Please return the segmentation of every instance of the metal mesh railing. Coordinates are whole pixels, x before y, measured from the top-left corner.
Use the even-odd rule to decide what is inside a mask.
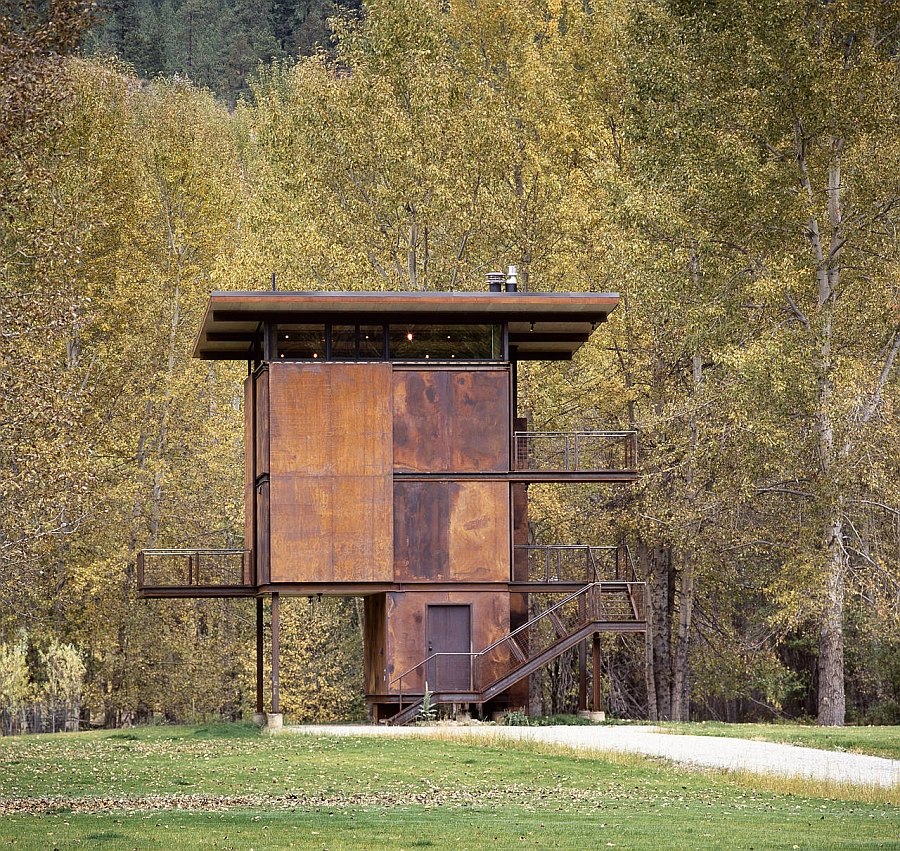
[[[251,585],[249,571],[250,553],[242,549],[147,549],[138,554],[137,566],[138,588],[157,587],[213,587]]]
[[[516,555],[524,555],[527,562],[527,582],[568,582],[637,581],[637,576],[627,547],[610,545],[602,546],[576,545],[516,545]]]
[[[585,472],[610,470],[623,471],[636,469],[636,431],[625,431],[525,432],[515,432],[515,468],[520,471],[553,472]]]

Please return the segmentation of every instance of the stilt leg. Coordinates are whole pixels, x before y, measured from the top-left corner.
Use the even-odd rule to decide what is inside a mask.
[[[587,710],[587,681],[586,640],[578,644],[578,711],[582,712]],[[586,619],[586,608],[584,594],[578,599],[579,611],[579,619],[580,623],[584,623]]]
[[[262,596],[255,599],[256,621],[256,704],[253,721],[256,725],[262,727],[267,723],[264,708],[264,632],[263,601]]]
[[[273,593],[271,603],[271,633],[272,655],[272,676],[271,680],[272,690],[271,711],[268,716],[267,725],[269,730],[281,729],[283,720],[280,707],[279,682],[279,658],[280,606],[279,593]]]
[[[596,632],[593,635],[592,649],[593,685],[593,699],[592,703],[594,712],[603,712],[601,672],[601,648],[600,633]]]
[[[264,712],[264,602],[262,597],[257,597],[255,601],[256,605],[256,712],[261,716]]]

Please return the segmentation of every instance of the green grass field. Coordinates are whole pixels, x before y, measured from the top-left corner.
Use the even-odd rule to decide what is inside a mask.
[[[900,726],[824,728],[807,725],[787,724],[733,724],[710,722],[696,723],[662,723],[663,728],[675,733],[697,735],[727,736],[794,744],[823,749],[874,755],[900,760]]]
[[[690,772],[636,757],[598,757],[518,745],[479,745],[433,740],[260,735],[252,726],[142,728],[126,731],[0,739],[0,848],[247,849],[300,848],[321,849],[486,848],[743,848],[747,849],[900,848],[900,808],[895,791],[828,791],[827,798],[794,783],[790,792],[764,791],[753,778]]]

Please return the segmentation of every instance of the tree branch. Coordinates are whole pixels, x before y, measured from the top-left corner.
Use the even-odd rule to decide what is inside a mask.
[[[809,320],[805,313],[800,309],[793,298],[790,293],[786,291],[784,294],[789,306],[791,313],[795,319],[797,319],[806,331],[810,331],[811,328]]]
[[[860,419],[863,424],[867,423],[875,413],[880,405],[883,397],[883,390],[889,378],[897,357],[898,351],[900,351],[900,328],[895,328],[888,344],[888,350],[883,364],[868,404],[863,409]]]

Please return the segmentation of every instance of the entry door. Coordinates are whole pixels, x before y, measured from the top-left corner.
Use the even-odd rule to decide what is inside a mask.
[[[437,653],[449,653],[468,654],[471,649],[471,611],[469,605],[429,605],[427,612],[427,626],[428,656]],[[428,686],[431,691],[448,691],[452,690],[467,691],[471,690],[471,657],[467,655],[450,655],[434,658],[427,664],[427,678]]]

